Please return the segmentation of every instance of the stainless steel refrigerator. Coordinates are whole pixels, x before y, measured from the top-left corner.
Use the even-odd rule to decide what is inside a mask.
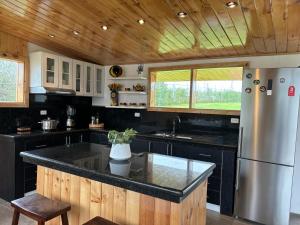
[[[300,68],[294,68],[292,69],[286,68],[280,69],[245,69],[243,79],[243,87],[240,128],[240,135],[237,168],[236,194],[235,213],[238,217],[249,220],[268,225],[288,225],[290,211],[292,188],[294,160],[295,155],[299,107],[300,75]]]

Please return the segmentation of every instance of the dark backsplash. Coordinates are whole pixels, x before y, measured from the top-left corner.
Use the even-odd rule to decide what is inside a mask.
[[[123,130],[127,128],[133,128],[140,132],[150,132],[160,130],[172,130],[172,122],[178,115],[180,118],[182,123],[178,123],[177,128],[178,132],[195,133],[205,130],[221,132],[238,132],[239,124],[231,124],[230,119],[234,117],[235,118],[240,118],[236,116],[210,115],[199,114],[181,113],[157,112],[150,112],[145,110],[121,109],[113,109],[101,107],[93,107],[92,112],[93,115],[100,114],[100,120],[104,122],[106,128],[111,129]],[[140,112],[140,117],[136,117],[133,115],[137,112]]]
[[[48,117],[59,120],[60,122],[58,126],[59,129],[64,129],[67,116],[66,113],[66,109],[67,105],[73,105],[76,109],[76,114],[75,119],[77,128],[87,128],[92,116],[98,113],[100,117],[100,121],[105,123],[105,129],[112,129],[123,130],[127,128],[133,128],[140,132],[149,132],[161,130],[172,130],[172,122],[175,117],[180,115],[181,121],[177,126],[178,132],[195,133],[205,130],[224,132],[238,132],[238,124],[231,124],[229,119],[233,116],[211,115],[180,113],[150,112],[144,110],[122,109],[113,109],[102,107],[92,107],[92,99],[88,97],[49,95],[30,95],[30,108],[0,108],[0,133],[12,133],[16,132],[17,122],[21,120],[22,126],[29,126],[34,130],[40,130],[41,126],[38,122]],[[48,116],[40,116],[40,110],[47,110]],[[133,116],[136,112],[140,113],[140,117]]]
[[[59,129],[64,129],[67,116],[66,113],[66,109],[67,105],[73,105],[76,109],[76,114],[75,119],[76,123],[76,127],[81,128],[87,128],[90,120],[91,112],[91,106],[92,102],[91,98],[87,97],[64,96],[54,95],[30,95],[30,108],[0,108],[0,133],[12,133],[16,132],[17,125],[19,122],[21,126],[30,126],[34,130],[41,129],[41,124],[38,124],[38,122],[45,118],[50,117],[53,119],[58,119],[60,122],[58,126]],[[40,116],[40,110],[47,110],[47,116]]]

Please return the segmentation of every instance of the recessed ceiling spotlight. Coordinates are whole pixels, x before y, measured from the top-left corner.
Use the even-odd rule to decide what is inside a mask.
[[[50,34],[48,34],[49,37],[54,38],[55,36],[56,35]]]
[[[239,5],[238,4],[238,3],[234,1],[230,1],[228,2],[224,5],[228,8],[234,8]]]
[[[79,34],[79,32],[75,30],[73,32],[74,35],[78,36]]]
[[[105,31],[108,30],[108,26],[104,25],[103,26],[102,24],[101,29]]]
[[[137,22],[141,25],[143,25],[145,22],[145,20],[143,19],[139,19]]]
[[[187,13],[185,12],[178,12],[177,15],[179,18],[185,18],[187,15]]]

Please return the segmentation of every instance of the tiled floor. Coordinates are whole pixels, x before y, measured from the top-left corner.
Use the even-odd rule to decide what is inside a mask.
[[[242,221],[237,220],[230,217],[224,216],[212,211],[207,210],[207,225],[254,225],[251,223],[249,223]],[[11,221],[13,212],[12,207],[11,209],[10,204],[0,199],[0,225],[11,225]],[[21,215],[19,225],[35,225],[34,221],[33,221],[22,216]],[[292,215],[291,220],[291,225],[300,225],[300,216],[294,215]]]

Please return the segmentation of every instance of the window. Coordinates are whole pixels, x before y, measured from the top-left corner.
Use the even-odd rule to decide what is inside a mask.
[[[190,70],[173,70],[169,71],[160,71],[154,72],[151,76],[151,106],[159,107],[172,108],[189,108],[190,91],[191,79],[191,74]]]
[[[150,92],[149,97],[150,105],[149,110],[156,111],[174,111],[191,112],[238,115],[241,107],[242,76],[243,72],[243,66],[225,66],[223,67],[219,67],[195,66],[172,69],[167,68],[167,69],[154,68],[150,69]]]
[[[0,107],[23,107],[27,106],[27,98],[26,94],[27,92],[27,88],[25,84],[27,79],[25,79],[25,69],[24,62],[13,60],[8,59],[0,58]]]

